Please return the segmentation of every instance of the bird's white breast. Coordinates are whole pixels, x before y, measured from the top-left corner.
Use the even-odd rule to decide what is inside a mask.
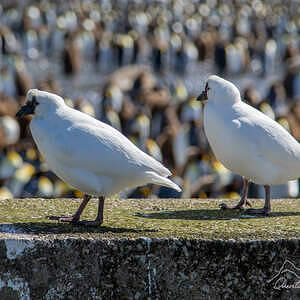
[[[210,145],[217,159],[226,167],[235,173],[239,174],[243,176],[250,175],[251,170],[248,170],[246,165],[245,156],[240,154],[245,151],[244,146],[241,142],[237,143],[236,139],[238,138],[233,134],[233,129],[236,125],[239,128],[240,124],[232,118],[227,118],[223,116],[227,113],[225,111],[218,112],[217,108],[211,103],[205,104],[204,121],[205,132],[208,139]]]
[[[100,184],[100,179],[97,175],[90,171],[81,168],[77,168],[76,163],[72,166],[66,165],[61,161],[60,156],[61,149],[56,146],[58,145],[57,141],[61,139],[60,130],[55,130],[52,125],[40,118],[36,118],[31,121],[30,127],[32,135],[37,146],[50,168],[58,176],[63,180],[78,189],[85,193],[93,195],[103,195],[100,187],[103,187],[103,183],[109,179],[105,178],[101,178],[102,184]],[[60,126],[59,121],[56,124],[56,126]],[[64,153],[64,155],[68,155],[68,153]],[[68,148],[64,149],[67,150]]]

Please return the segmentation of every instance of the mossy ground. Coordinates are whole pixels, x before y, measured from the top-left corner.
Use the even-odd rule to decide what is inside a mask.
[[[0,236],[6,235],[2,229],[10,227],[2,224],[12,224],[12,228],[26,235],[39,235],[39,237],[52,238],[77,237],[88,238],[107,238],[111,239],[149,237],[166,238],[212,239],[233,239],[240,240],[244,239],[251,240],[289,238],[300,238],[300,199],[290,199],[272,200],[272,212],[269,217],[249,216],[242,211],[219,210],[219,204],[224,201],[228,204],[233,204],[237,201],[229,200],[201,199],[133,199],[122,200],[107,199],[105,203],[104,222],[100,228],[87,228],[83,226],[77,226],[48,220],[46,216],[51,215],[72,214],[79,206],[81,199],[47,199],[35,198],[33,199],[22,199],[0,200]],[[81,219],[94,219],[97,208],[97,199],[91,200],[83,214]],[[263,200],[252,200],[252,207],[263,207]]]

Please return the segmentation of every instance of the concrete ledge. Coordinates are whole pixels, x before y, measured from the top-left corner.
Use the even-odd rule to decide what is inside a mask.
[[[278,297],[282,299],[300,299],[299,278],[283,272],[279,274],[280,269],[287,260],[295,266],[300,266],[300,239],[288,240],[235,242],[218,240],[212,241],[169,239],[152,239],[148,238],[132,240],[124,239],[117,240],[65,239],[46,240],[37,238],[19,239],[8,237],[0,241],[1,256],[0,275],[0,299],[140,299],[274,299]],[[282,283],[298,284],[298,288],[281,288]],[[293,272],[292,268],[288,264],[287,269]]]
[[[136,200],[108,201],[106,208],[106,222],[103,228],[89,229],[69,225],[46,222],[44,215],[54,212],[60,213],[61,204],[66,202],[76,207],[78,200],[62,200],[26,199],[28,200],[0,201],[2,224],[0,228],[0,299],[179,299],[300,299],[300,250],[298,200],[286,200],[274,202],[274,215],[268,218],[244,218],[242,213],[232,216],[217,210],[218,200]],[[9,223],[3,216],[3,210],[10,208],[11,217],[14,211],[20,213],[20,217],[14,216],[14,222]],[[224,232],[224,239],[209,239],[214,227],[217,238]],[[269,224],[269,235],[262,235],[261,231],[266,229],[262,224]],[[117,221],[107,221],[120,211]],[[38,204],[46,211],[40,215],[40,208],[31,209]],[[238,239],[234,231],[239,229],[242,238]],[[207,231],[201,238],[200,234],[207,224]],[[245,232],[251,233],[247,241],[244,237]],[[230,233],[236,239],[228,239]],[[206,209],[205,219],[203,213]]]

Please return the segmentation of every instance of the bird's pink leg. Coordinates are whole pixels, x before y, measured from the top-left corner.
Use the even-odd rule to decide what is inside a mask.
[[[53,220],[57,220],[63,222],[67,222],[75,224],[78,224],[80,219],[80,216],[87,204],[91,198],[91,196],[85,194],[82,202],[77,210],[74,215],[70,216],[60,215],[62,216],[47,216],[48,219]]]
[[[220,204],[220,208],[223,209],[245,209],[247,205],[250,206],[252,206],[251,205],[247,198],[249,185],[250,181],[250,180],[243,178],[243,186],[241,196],[241,198],[237,205],[233,206],[234,207],[229,207],[224,203]]]
[[[103,222],[103,215],[104,203],[105,197],[102,196],[98,198],[99,202],[98,203],[98,210],[96,219],[93,221],[83,220],[78,222],[78,224],[81,224],[87,226],[100,226]]]
[[[265,191],[265,203],[263,208],[259,209],[248,209],[246,212],[246,213],[251,214],[260,214],[269,215],[271,210],[270,192],[270,185],[264,185]]]

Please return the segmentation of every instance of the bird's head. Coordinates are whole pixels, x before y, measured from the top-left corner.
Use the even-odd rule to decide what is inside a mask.
[[[59,96],[48,92],[37,90],[39,89],[30,89],[27,93],[26,97],[26,101],[25,105],[20,108],[16,115],[17,119],[27,115],[41,116],[55,110],[64,104],[64,100]]]
[[[222,103],[226,105],[232,105],[237,102],[241,101],[240,93],[236,86],[230,82],[222,78],[215,75],[211,75],[208,79],[206,83],[205,90],[198,96],[197,100],[198,100],[205,103],[207,101],[212,101],[216,103]]]

